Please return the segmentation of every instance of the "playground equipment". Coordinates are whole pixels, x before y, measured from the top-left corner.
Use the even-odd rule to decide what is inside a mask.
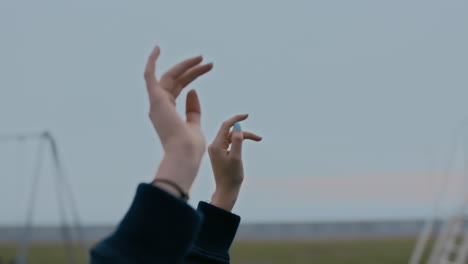
[[[45,158],[49,155],[52,165],[52,171],[51,175],[54,179],[60,219],[60,228],[63,244],[67,259],[67,264],[77,264],[76,241],[86,260],[87,254],[85,240],[83,236],[83,230],[70,184],[65,174],[56,140],[51,133],[46,131],[41,133],[16,134],[0,135],[0,142],[6,142],[19,144],[29,141],[36,141],[38,144],[34,165],[27,208],[26,211],[26,218],[23,230],[23,235],[19,242],[19,252],[17,253],[16,264],[26,264],[27,260],[29,245],[31,241],[33,229],[34,215],[37,208],[36,203],[40,180],[43,173]],[[17,162],[21,162],[20,158]]]
[[[451,154],[448,161],[445,173],[441,174],[440,191],[434,201],[434,213],[426,223],[420,235],[410,260],[408,264],[464,264],[468,263],[468,230],[467,225],[468,221],[468,145],[466,123],[458,129],[455,139]],[[428,252],[427,260],[423,259],[425,252]],[[430,244],[432,236],[435,239]]]

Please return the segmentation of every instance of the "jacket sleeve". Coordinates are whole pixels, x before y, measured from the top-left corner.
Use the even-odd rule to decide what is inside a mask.
[[[113,234],[103,240],[91,249],[91,264],[146,264],[181,263],[190,250],[195,239],[199,231],[202,220],[202,216],[183,201],[164,191],[150,184],[140,184],[137,189],[136,195],[130,208],[121,222]]]
[[[197,239],[186,259],[186,264],[225,264],[230,263],[229,249],[233,241],[240,222],[240,217],[230,212],[212,205],[205,202],[200,202],[197,211],[203,215],[203,222]]]

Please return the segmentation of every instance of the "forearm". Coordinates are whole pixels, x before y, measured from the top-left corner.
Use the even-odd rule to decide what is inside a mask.
[[[215,206],[225,210],[228,211],[232,211],[233,208],[238,198],[240,191],[241,187],[240,185],[238,186],[227,189],[216,189],[212,196],[211,201],[210,203]]]
[[[172,182],[178,185],[185,193],[189,193],[191,187],[196,176],[198,172],[203,154],[190,154],[179,152],[172,152],[166,153],[159,167],[155,176],[155,180],[160,179],[170,180]],[[178,191],[175,188],[164,183],[155,182],[155,185],[176,196],[180,195]]]
[[[93,263],[118,263],[123,259],[132,263],[153,263],[157,262],[174,263],[183,258],[193,243],[199,228],[200,216],[184,201],[178,198],[180,194],[178,190],[171,186],[163,183],[156,182],[152,185],[148,184],[140,185],[131,207],[114,233],[95,247],[92,252]],[[159,166],[155,179],[163,179],[168,180],[176,184],[185,192],[189,191],[200,165],[201,155],[194,155],[190,152],[180,153],[173,151],[167,151]]]
[[[235,237],[240,221],[240,217],[230,212],[223,209],[204,202],[200,202],[197,211],[203,215],[203,222],[201,226],[199,234],[195,243],[186,259],[186,264],[203,264],[207,263],[220,264],[225,264],[230,263],[229,249]]]
[[[114,233],[96,245],[91,252],[91,264],[146,263],[178,263],[188,251],[191,247],[198,233],[201,222],[201,216],[183,201],[150,184],[140,184],[132,204],[130,208]]]
[[[160,79],[156,78],[156,62],[160,54],[160,48],[155,46],[148,59],[144,74],[150,105],[149,116],[157,132],[163,146],[165,154],[156,174],[154,184],[141,184],[129,210],[114,233],[95,246],[91,252],[91,263],[96,264],[163,263],[180,263],[191,246],[198,232],[201,221],[201,215],[193,210],[183,199],[176,198],[181,194],[188,194],[198,171],[201,159],[206,148],[206,144],[200,124],[201,116],[201,108],[197,93],[193,90],[189,91],[186,98],[186,118],[181,118],[176,111],[176,100],[182,89],[200,76],[211,70],[213,66],[211,63],[201,65],[203,58],[199,56],[184,60],[171,68]]]

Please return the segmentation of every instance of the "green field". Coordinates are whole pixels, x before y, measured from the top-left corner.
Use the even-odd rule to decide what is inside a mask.
[[[285,264],[303,264],[307,263],[322,264],[405,264],[407,263],[415,241],[411,239],[380,239],[376,240],[358,240],[354,241],[350,240],[324,241],[294,241],[282,242],[278,241],[248,242],[237,242],[233,245],[231,253],[232,263],[237,264]],[[36,244],[30,247],[28,264],[63,264],[65,259],[65,253],[62,247],[55,244]],[[18,247],[11,244],[0,244],[0,256],[3,258],[4,262],[10,264],[5,260],[12,259]],[[80,263],[84,262],[82,259]]]

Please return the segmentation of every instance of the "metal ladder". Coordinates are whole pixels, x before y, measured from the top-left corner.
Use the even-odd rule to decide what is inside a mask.
[[[454,216],[443,226],[439,237],[437,240],[431,255],[429,259],[428,264],[466,264],[468,259],[468,231],[465,226],[466,215],[461,212]]]

